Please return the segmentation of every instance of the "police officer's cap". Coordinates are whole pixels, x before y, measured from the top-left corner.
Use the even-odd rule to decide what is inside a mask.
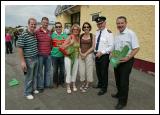
[[[106,19],[107,18],[103,16],[99,16],[101,17],[98,17],[95,19],[96,23],[100,23],[105,21]]]

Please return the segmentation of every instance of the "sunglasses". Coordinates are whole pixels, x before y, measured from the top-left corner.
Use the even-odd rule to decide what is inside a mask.
[[[82,28],[91,28],[89,26],[85,26]]]
[[[55,26],[55,28],[62,28],[62,26]]]

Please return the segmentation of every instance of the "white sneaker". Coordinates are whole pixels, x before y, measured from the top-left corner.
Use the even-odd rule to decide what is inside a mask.
[[[38,90],[34,90],[33,92],[34,94],[38,94],[40,92]]]
[[[67,93],[71,94],[69,93],[71,93],[71,89],[69,88],[67,88]]]
[[[77,91],[77,89],[74,85],[73,87],[73,91]]]
[[[29,95],[25,97],[29,100],[31,100],[35,98],[31,95]]]

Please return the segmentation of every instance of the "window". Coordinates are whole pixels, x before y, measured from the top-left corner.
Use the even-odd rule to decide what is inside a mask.
[[[95,14],[93,15],[92,16],[92,21],[95,21],[96,18],[99,17],[99,14]]]

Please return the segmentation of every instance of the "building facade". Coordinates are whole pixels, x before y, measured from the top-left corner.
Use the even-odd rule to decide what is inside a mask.
[[[96,24],[94,20],[97,16],[106,16],[107,20],[107,28],[111,30],[114,35],[117,31],[116,24],[116,18],[119,16],[126,16],[128,21],[128,28],[132,29],[137,34],[140,46],[140,50],[136,56],[135,55],[136,60],[133,66],[137,69],[154,74],[155,70],[155,6],[153,5],[64,5],[62,6],[57,6],[57,8],[55,12],[56,20],[56,21],[60,21],[62,23],[63,27],[66,25],[70,25],[70,26],[75,23],[79,24],[82,28],[82,24],[87,21],[88,22],[92,25],[92,31],[90,32],[95,33],[97,29],[97,28]]]

